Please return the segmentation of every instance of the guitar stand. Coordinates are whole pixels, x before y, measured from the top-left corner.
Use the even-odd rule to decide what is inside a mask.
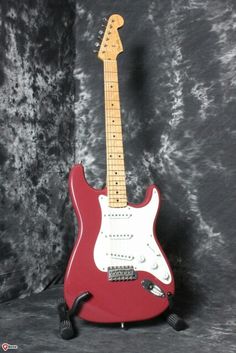
[[[63,339],[68,340],[72,338],[76,335],[76,331],[73,318],[77,315],[82,304],[93,295],[89,292],[84,292],[75,299],[71,309],[69,310],[66,303],[65,303],[64,299],[60,299],[57,307],[60,321],[60,325],[59,329],[60,335]],[[180,317],[172,311],[173,303],[173,295],[170,293],[168,293],[169,308],[164,312],[163,316],[166,321],[174,330],[179,331],[186,329],[188,326],[186,322]],[[127,329],[124,323],[120,325],[123,329]]]
[[[57,306],[60,322],[59,331],[60,335],[63,339],[68,340],[74,337],[76,333],[77,330],[75,329],[74,322],[74,318],[78,312],[83,302],[87,301],[92,296],[90,292],[84,292],[75,299],[73,304],[70,310],[68,308],[66,303],[63,298],[59,300],[58,308]]]
[[[164,312],[163,316],[166,321],[174,330],[179,331],[184,330],[188,328],[188,326],[185,320],[180,317],[175,313],[174,313],[172,309],[173,307],[173,295],[170,293],[168,293],[169,308]]]

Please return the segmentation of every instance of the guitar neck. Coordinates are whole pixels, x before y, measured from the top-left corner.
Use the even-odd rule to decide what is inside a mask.
[[[123,207],[127,206],[127,198],[125,174],[123,144],[122,131],[120,107],[119,90],[117,62],[117,60],[104,60],[104,86],[105,108],[106,143],[107,179],[107,186],[109,205],[111,207]]]

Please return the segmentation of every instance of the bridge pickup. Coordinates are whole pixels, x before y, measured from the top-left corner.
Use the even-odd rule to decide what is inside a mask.
[[[108,267],[108,280],[111,281],[128,281],[137,279],[137,274],[134,270],[133,266],[110,266],[112,267]]]

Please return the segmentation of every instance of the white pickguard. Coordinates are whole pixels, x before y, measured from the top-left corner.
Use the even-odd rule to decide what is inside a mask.
[[[102,215],[101,227],[94,249],[94,257],[95,263],[99,270],[106,272],[109,266],[133,266],[136,271],[145,271],[150,273],[160,280],[162,283],[169,284],[172,280],[170,271],[164,258],[155,240],[153,232],[153,223],[159,203],[159,196],[157,190],[153,189],[152,197],[150,201],[145,207],[137,208],[130,206],[123,208],[110,208],[108,205],[108,197],[103,195],[98,196]]]

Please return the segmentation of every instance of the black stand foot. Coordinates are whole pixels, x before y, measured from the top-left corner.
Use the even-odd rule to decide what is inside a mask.
[[[180,317],[175,313],[172,311],[173,303],[173,295],[169,293],[168,292],[169,308],[164,314],[164,317],[166,321],[174,330],[179,331],[184,330],[188,328],[188,326],[185,320]]]
[[[65,304],[64,298],[60,300],[57,308],[58,310],[59,318],[60,322],[59,331],[61,337],[66,340],[70,339],[74,337],[76,332],[73,320],[75,316],[79,311],[81,305],[84,301],[88,300],[91,296],[92,295],[88,292],[84,292],[79,296],[75,299],[71,309],[69,310],[66,303]]]
[[[167,311],[169,312],[165,313],[165,317],[164,315],[166,321],[174,330],[179,331],[184,330],[189,327],[188,326],[184,319],[183,319],[180,317],[175,313],[169,310]]]

